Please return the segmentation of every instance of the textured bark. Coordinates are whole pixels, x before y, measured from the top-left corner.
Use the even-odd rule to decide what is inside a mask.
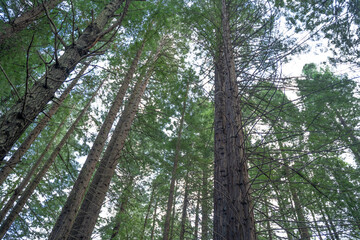
[[[56,222],[49,237],[50,240],[61,239],[66,239],[72,226],[86,192],[86,190],[95,171],[97,162],[99,160],[112,126],[121,107],[127,90],[135,72],[142,52],[144,47],[145,41],[143,41],[136,54],[120,88],[106,117],[96,138],[78,177]]]
[[[30,184],[27,187],[22,194],[20,198],[12,210],[9,215],[3,223],[0,228],[0,240],[4,236],[9,228],[16,218],[20,213],[27,201],[33,193],[36,188],[51,166],[53,164],[61,149],[67,141],[74,131],[77,125],[86,112],[101,86],[101,84],[89,101],[80,113],[59,143],[55,148],[41,169]]]
[[[0,118],[0,160],[4,157],[21,135],[31,123],[53,98],[55,93],[80,61],[87,56],[89,50],[103,35],[102,31],[112,18],[116,10],[120,8],[120,7],[124,0],[114,0],[109,3],[93,22],[90,23],[74,44],[67,47],[64,51],[63,55],[52,65],[48,69],[47,73],[38,81],[34,85],[26,94],[26,98],[22,97],[9,111]],[[125,8],[123,16],[125,14]]]
[[[251,195],[247,165],[247,158],[245,154],[245,141],[241,116],[240,101],[238,95],[238,89],[236,81],[235,62],[231,42],[229,20],[229,15],[226,0],[221,0],[222,20],[222,43],[223,49],[219,48],[219,56],[216,63],[215,92],[215,158],[214,181],[215,186],[214,193],[214,229],[213,240],[222,239],[251,240],[256,239],[255,230],[255,224],[252,203],[250,196]]]
[[[134,119],[142,96],[144,92],[152,71],[149,71],[144,81],[140,79],[136,84],[132,93],[128,104],[125,108],[117,125],[111,139],[101,160],[98,168],[95,173],[94,177],[86,194],[78,214],[71,229],[68,239],[90,239],[98,217],[102,204],[105,199],[111,180],[116,168],[117,163]]]
[[[39,5],[25,12],[20,16],[14,19],[9,23],[3,26],[2,30],[0,33],[0,45],[7,39],[11,38],[15,34],[18,32],[22,31],[24,29],[37,19],[41,17],[45,11],[45,8],[49,10],[53,8],[63,1],[64,0],[47,0],[49,1],[44,1],[43,4],[39,4]]]
[[[189,190],[188,181],[188,172],[185,178],[185,188],[183,205],[181,221],[180,235],[179,238],[180,240],[184,240],[185,233],[186,227],[187,214],[188,202],[188,194]]]
[[[45,115],[22,143],[9,160],[7,161],[5,166],[1,168],[0,173],[0,185],[2,184],[13,170],[13,169],[21,160],[23,156],[30,147],[37,137],[41,132],[47,125],[51,118],[57,111],[60,107],[71,91],[85,72],[88,67],[90,63],[84,64],[84,66],[74,79],[65,90]]]
[[[170,228],[171,211],[174,199],[175,181],[176,183],[177,175],[177,170],[181,147],[181,140],[184,122],[184,118],[186,110],[186,106],[188,95],[189,87],[189,83],[187,86],[186,95],[183,104],[181,116],[179,123],[179,127],[177,135],[177,140],[176,145],[175,154],[173,162],[173,166],[171,176],[171,180],[168,199],[167,208],[165,215],[165,219],[163,236],[163,240],[169,240]]]
[[[12,207],[15,202],[21,194],[23,190],[28,184],[31,178],[35,173],[39,166],[42,162],[45,156],[48,152],[52,146],[55,139],[58,135],[66,121],[67,117],[60,123],[60,124],[50,140],[44,150],[40,156],[31,168],[30,170],[25,177],[21,182],[17,188],[15,190],[13,194],[1,211],[0,214],[0,222],[4,219],[7,213]]]

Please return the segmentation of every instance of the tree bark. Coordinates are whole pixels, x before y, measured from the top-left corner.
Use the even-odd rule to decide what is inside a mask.
[[[42,161],[45,156],[49,151],[52,146],[55,139],[58,135],[62,128],[65,123],[68,116],[66,116],[62,122],[60,124],[50,140],[42,153],[38,159],[24,178],[16,189],[15,189],[13,194],[1,211],[0,214],[0,222],[4,219],[7,213],[11,208],[17,199],[21,194],[23,190],[28,184],[31,178],[35,173]]]
[[[91,183],[88,191],[86,194],[78,214],[70,231],[69,238],[67,239],[90,239],[103,202],[110,185],[111,179],[114,174],[118,160],[134,119],[142,96],[145,90],[148,81],[151,75],[152,71],[148,71],[144,81],[140,78],[136,84],[132,93],[128,104],[125,108],[117,125],[107,148]]]
[[[145,218],[144,223],[143,230],[141,235],[140,240],[143,240],[145,235],[145,232],[149,216],[152,204],[153,204],[154,195],[155,189],[155,185],[153,184],[152,188],[149,202]]]
[[[5,164],[5,166],[1,168],[0,173],[0,185],[2,184],[13,170],[13,169],[21,160],[23,156],[30,147],[37,137],[41,132],[47,125],[53,115],[55,114],[76,84],[77,84],[78,80],[82,77],[91,62],[87,62],[83,67],[72,82],[69,85],[57,100],[57,101],[53,103],[52,107],[50,109],[45,115],[22,143],[9,160]]]
[[[30,124],[53,98],[55,93],[60,87],[79,62],[88,55],[89,51],[96,43],[108,31],[103,30],[112,18],[116,10],[120,8],[124,0],[114,0],[109,3],[93,22],[90,23],[78,39],[71,45],[66,48],[62,56],[52,65],[48,69],[47,73],[38,81],[34,85],[11,109],[0,118],[0,160],[4,157]],[[125,15],[127,8],[125,7],[122,17]],[[116,24],[120,24],[118,20]]]
[[[189,190],[188,181],[188,171],[185,178],[185,185],[183,207],[182,211],[181,226],[179,239],[182,240],[184,240],[185,233],[186,227],[187,214],[188,202],[188,194]]]
[[[156,221],[158,201],[156,199],[155,201],[154,212],[153,217],[152,226],[150,239],[153,240],[154,238],[154,236]]]
[[[215,76],[215,156],[214,183],[214,228],[213,239],[244,240],[252,240],[256,239],[255,223],[252,203],[250,195],[250,188],[247,164],[247,158],[245,154],[245,140],[241,116],[240,102],[236,78],[235,63],[231,41],[230,30],[230,24],[228,8],[228,4],[226,0],[221,0],[222,26],[222,44],[220,45],[218,58],[215,64],[216,71]]]
[[[59,153],[61,149],[67,141],[72,134],[75,128],[90,106],[93,99],[94,99],[102,84],[101,84],[83,109],[59,143],[55,148],[52,153],[34,179],[24,191],[20,198],[12,210],[9,215],[3,223],[0,228],[0,239],[5,235],[7,231],[20,213],[22,209],[42,179],[46,174],[48,170],[54,162]]]
[[[184,120],[186,109],[187,97],[188,99],[189,84],[187,84],[187,87],[185,99],[184,98],[181,116],[179,123],[179,127],[177,135],[177,140],[176,145],[175,154],[173,162],[173,166],[171,176],[171,180],[168,199],[167,208],[165,215],[164,229],[163,236],[163,240],[167,240],[169,239],[170,227],[171,211],[173,203],[174,198],[174,194],[175,184],[177,177],[177,170],[180,153],[181,147],[181,140],[184,122]]]
[[[122,106],[125,95],[136,69],[144,47],[145,41],[144,40],[138,50],[119,90],[102,126],[96,138],[78,177],[56,222],[49,237],[49,240],[66,239],[74,222],[76,216],[89,184],[92,176],[95,171],[97,163],[104,148],[109,133],[119,111],[121,106]]]
[[[56,6],[64,0],[47,0],[49,1],[45,1],[37,6],[25,12],[20,16],[14,19],[9,23],[3,26],[2,30],[0,33],[0,45],[6,40],[12,37],[16,33],[21,31],[37,19],[41,17],[41,15],[45,12],[45,8],[49,10],[53,9]]]

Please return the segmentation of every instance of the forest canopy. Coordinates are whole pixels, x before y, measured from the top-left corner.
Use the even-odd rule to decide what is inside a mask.
[[[115,239],[212,240],[318,239],[323,240],[360,239],[360,124],[359,72],[360,0],[317,1],[303,0],[152,0],[0,0],[0,239]],[[295,60],[307,55],[306,62]],[[317,55],[322,56],[322,62],[316,61]]]

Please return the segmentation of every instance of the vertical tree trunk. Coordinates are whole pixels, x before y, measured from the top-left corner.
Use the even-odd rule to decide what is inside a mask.
[[[145,235],[145,232],[149,216],[152,204],[153,204],[154,195],[155,191],[155,186],[153,183],[152,188],[150,198],[146,214],[144,222],[143,230],[141,235],[140,240],[143,240]]]
[[[5,40],[11,38],[15,33],[19,32],[24,29],[33,22],[37,19],[41,17],[45,10],[45,7],[49,10],[53,8],[57,5],[63,1],[64,0],[50,0],[46,1],[43,1],[43,3],[25,12],[20,16],[12,20],[11,23],[4,25],[0,34],[0,46],[4,41]]]
[[[235,63],[231,41],[229,13],[228,10],[228,4],[226,0],[221,0],[222,26],[222,42],[223,50],[220,46],[219,53],[216,65],[215,90],[215,147],[214,194],[214,231],[213,236],[214,240],[222,239],[251,240],[256,239],[254,217],[252,203],[250,196],[250,188],[247,164],[247,158],[245,154],[245,141],[241,116],[240,102],[236,78]]]
[[[155,200],[155,204],[154,208],[153,219],[152,223],[151,234],[150,239],[153,240],[154,238],[155,227],[156,223],[157,209],[158,202],[159,201]]]
[[[186,227],[187,214],[188,202],[188,193],[189,191],[188,180],[189,182],[188,171],[185,178],[185,185],[183,207],[182,211],[181,226],[179,239],[182,240],[184,240],[185,233]]]
[[[196,202],[195,215],[194,233],[194,240],[197,240],[198,238],[199,219],[200,200],[200,192],[201,194],[200,188],[197,192]]]
[[[272,231],[270,223],[270,219],[271,220],[268,208],[268,202],[266,198],[265,199],[264,203],[265,205],[265,209],[266,219],[267,223],[266,221],[267,226],[266,226],[268,233],[268,240],[272,240],[273,239],[272,236]]]
[[[170,218],[171,225],[170,226],[169,240],[172,240],[173,238],[174,231],[174,227],[176,215],[176,202],[177,186],[177,182],[175,182],[175,187],[173,201],[172,208],[172,212]]]
[[[171,175],[171,179],[168,199],[167,208],[165,215],[164,229],[163,236],[163,240],[169,240],[170,226],[171,210],[172,208],[174,196],[175,183],[177,178],[177,170],[181,147],[181,140],[184,122],[184,120],[186,109],[187,97],[188,99],[189,84],[187,84],[187,87],[185,99],[184,98],[183,104],[180,121],[179,122],[179,127],[177,135],[177,140],[176,145],[175,154],[173,162],[173,166]]]
[[[134,58],[121,86],[105,119],[82,168],[78,177],[56,222],[49,237],[49,240],[62,239],[66,239],[66,237],[69,233],[74,221],[91,179],[96,168],[96,166],[104,147],[109,133],[119,111],[124,99],[127,90],[135,72],[143,50],[145,42],[144,40],[138,50]]]
[[[78,214],[70,231],[69,238],[67,239],[90,239],[98,217],[102,204],[104,200],[117,165],[118,160],[134,119],[142,96],[145,90],[148,81],[151,75],[152,71],[148,71],[144,81],[141,79],[137,82],[132,93],[128,104],[125,108],[112,136],[112,137],[91,183],[88,191],[85,197]]]
[[[201,227],[202,231],[201,240],[208,240],[209,238],[209,227],[208,229],[209,216],[210,212],[209,214],[208,197],[209,197],[208,192],[208,175],[207,168],[202,170],[202,183],[201,196],[202,194],[201,204],[202,216]]]
[[[20,146],[15,152],[6,164],[0,171],[0,185],[5,181],[8,176],[13,170],[16,164],[20,162],[23,156],[30,147],[37,137],[41,132],[47,125],[53,115],[55,114],[76,84],[77,84],[78,80],[82,77],[91,62],[87,62],[83,67],[72,82],[69,85],[53,105],[50,109],[40,121],[37,125],[30,133]]]
[[[53,99],[55,93],[80,61],[87,56],[90,48],[105,34],[104,30],[112,18],[116,10],[120,8],[124,0],[115,0],[107,4],[104,9],[95,20],[91,22],[81,35],[76,42],[66,48],[62,56],[57,59],[55,63],[49,67],[47,73],[38,81],[34,85],[26,94],[26,96],[22,97],[10,110],[0,117],[0,160],[4,157],[30,124],[46,106],[49,101]],[[122,17],[124,16],[127,8],[125,8]]]
[[[58,135],[62,128],[65,123],[68,116],[66,116],[60,124],[50,140],[42,153],[38,159],[31,168],[30,170],[25,177],[21,182],[17,188],[15,189],[13,194],[1,211],[0,214],[0,222],[4,219],[7,213],[11,208],[17,199],[21,194],[23,190],[28,184],[31,178],[35,173],[39,166],[43,160],[43,159],[48,152],[52,146],[55,139]]]
[[[25,204],[32,194],[53,163],[55,160],[61,149],[67,141],[72,134],[75,128],[90,106],[92,101],[98,92],[102,84],[101,84],[83,109],[78,116],[59,143],[55,148],[52,153],[34,179],[24,191],[20,198],[12,210],[9,215],[3,223],[0,228],[0,238],[2,238],[20,213]]]

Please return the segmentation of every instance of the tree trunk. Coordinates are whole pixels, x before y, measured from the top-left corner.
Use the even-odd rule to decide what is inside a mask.
[[[151,193],[149,202],[145,218],[144,223],[143,230],[141,235],[140,240],[143,240],[145,235],[145,232],[149,216],[152,204],[153,204],[154,195],[155,189],[155,185],[153,184]]]
[[[86,190],[95,171],[97,163],[103,150],[109,133],[119,111],[121,106],[122,106],[125,95],[136,69],[146,41],[144,40],[138,50],[120,88],[101,128],[96,138],[78,177],[56,222],[49,237],[49,240],[62,239],[66,239],[66,237],[69,233],[84,197]]]
[[[140,78],[136,84],[132,93],[128,104],[125,108],[117,125],[107,148],[91,183],[88,191],[86,194],[78,214],[70,231],[69,238],[67,239],[90,239],[103,202],[106,196],[107,191],[108,191],[111,179],[114,174],[118,160],[134,119],[142,96],[145,90],[148,81],[151,75],[152,71],[148,71],[144,81]]]
[[[173,196],[172,212],[170,218],[171,225],[170,227],[169,240],[172,240],[173,238],[174,231],[174,227],[176,215],[176,198],[177,188],[177,184],[175,181],[174,198]]]
[[[199,215],[200,201],[200,195],[201,191],[199,189],[197,192],[196,202],[195,215],[194,235],[194,240],[197,240],[198,238],[199,219]]]
[[[48,69],[47,73],[38,81],[34,85],[11,109],[0,118],[0,160],[4,157],[26,129],[38,115],[45,108],[49,101],[53,99],[55,93],[80,61],[87,56],[91,47],[95,45],[98,40],[103,37],[104,29],[113,16],[116,10],[120,8],[124,0],[115,0],[110,2],[93,22],[91,22],[81,35],[76,42],[66,48],[62,56],[52,65]],[[125,15],[127,7],[125,8],[122,17]]]
[[[41,169],[23,193],[17,203],[12,210],[9,215],[3,223],[0,228],[0,240],[4,236],[9,228],[21,211],[27,201],[33,193],[43,177],[45,176],[48,170],[55,160],[59,153],[61,149],[67,141],[72,134],[75,128],[90,106],[93,99],[94,99],[102,84],[101,84],[88,102],[84,108],[80,113],[74,122],[54,150]]]
[[[155,204],[154,209],[153,219],[151,233],[150,239],[152,240],[154,239],[154,235],[156,222],[157,210],[158,202],[159,201],[155,200]]]
[[[21,31],[37,19],[41,17],[45,10],[45,8],[48,10],[52,9],[64,0],[47,0],[49,1],[45,1],[37,6],[25,12],[20,16],[14,19],[9,23],[4,26],[3,27],[1,32],[0,33],[0,45],[7,39],[11,38],[16,33]]]
[[[201,227],[202,231],[201,240],[208,240],[209,238],[209,230],[208,225],[209,219],[209,215],[208,196],[209,198],[208,191],[208,175],[207,168],[202,171],[202,186],[201,193],[202,197],[201,202],[202,216]]]
[[[129,195],[130,195],[134,178],[135,177],[131,176],[127,185],[123,191],[123,192],[120,199],[120,206],[116,217],[116,221],[113,229],[112,234],[110,238],[111,240],[115,239],[119,232],[122,220],[122,216],[125,212],[127,205],[129,201]]]
[[[222,47],[219,48],[219,55],[215,66],[216,70],[215,77],[215,156],[214,183],[214,227],[213,240],[223,239],[250,240],[256,239],[254,218],[252,202],[250,196],[250,188],[247,164],[247,158],[245,154],[245,141],[241,116],[240,102],[236,78],[235,63],[231,42],[229,16],[226,0],[221,0],[222,20]]]
[[[185,178],[185,185],[183,207],[182,211],[181,226],[179,239],[182,240],[184,240],[185,233],[186,227],[187,214],[188,202],[188,194],[189,190],[188,181],[188,171]]]
[[[13,170],[16,164],[18,164],[23,156],[30,147],[37,137],[41,132],[47,125],[53,115],[55,114],[76,84],[77,84],[78,80],[82,77],[91,62],[87,62],[83,67],[72,82],[69,85],[57,100],[57,101],[53,103],[52,107],[50,109],[31,132],[12,156],[6,164],[0,171],[0,185],[5,181],[8,176]]]
[[[66,116],[62,122],[60,124],[50,140],[42,153],[38,159],[24,178],[16,189],[15,189],[13,194],[1,211],[0,214],[0,222],[4,219],[7,213],[11,208],[17,199],[21,194],[23,190],[28,184],[31,178],[35,173],[42,161],[45,156],[49,151],[52,146],[55,139],[58,135],[62,128],[65,123],[68,116]]]
[[[319,227],[317,223],[317,219],[316,218],[313,210],[310,210],[313,220],[314,220],[315,228],[318,234],[319,239],[322,240],[323,240],[321,232]]]
[[[180,153],[181,147],[181,140],[184,122],[184,118],[186,110],[186,106],[188,95],[189,88],[189,84],[187,84],[186,96],[183,102],[183,106],[181,116],[179,123],[179,127],[177,135],[177,139],[175,153],[173,164],[173,166],[171,176],[171,180],[168,199],[167,208],[165,215],[165,219],[163,236],[163,240],[169,240],[170,226],[171,211],[174,198],[174,194],[175,184],[177,177],[177,170]]]

